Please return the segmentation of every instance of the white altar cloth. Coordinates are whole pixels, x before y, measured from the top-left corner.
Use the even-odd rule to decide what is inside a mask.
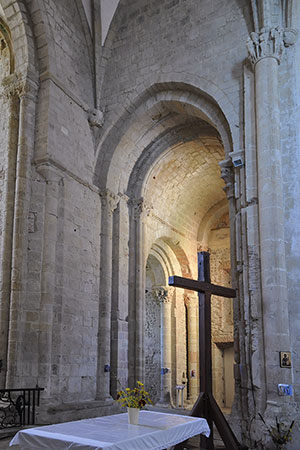
[[[9,446],[20,445],[23,449],[84,450],[162,450],[185,440],[197,434],[203,434],[209,437],[210,429],[205,419],[179,415],[145,411],[140,411],[139,425],[128,425],[128,413],[57,424],[19,431],[11,441]]]

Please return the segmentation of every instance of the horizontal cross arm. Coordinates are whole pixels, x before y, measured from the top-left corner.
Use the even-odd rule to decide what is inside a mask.
[[[169,279],[169,285],[172,286],[200,292],[205,293],[205,292],[210,294],[224,297],[229,298],[236,298],[236,290],[226,287],[216,285],[207,282],[194,280],[177,276],[170,276]]]

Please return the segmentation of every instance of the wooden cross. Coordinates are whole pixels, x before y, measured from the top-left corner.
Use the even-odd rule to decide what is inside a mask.
[[[200,382],[200,394],[192,410],[191,415],[193,416],[206,418],[211,429],[211,433],[208,439],[201,435],[200,448],[214,450],[213,435],[213,421],[227,449],[228,450],[247,450],[237,440],[212,394],[212,365],[211,342],[211,295],[215,295],[230,298],[236,297],[236,291],[233,289],[211,284],[210,279],[209,252],[198,252],[198,281],[177,276],[169,277],[169,285],[190,290],[197,291],[199,300],[199,360]],[[174,446],[174,450],[179,450],[183,449],[187,441]]]

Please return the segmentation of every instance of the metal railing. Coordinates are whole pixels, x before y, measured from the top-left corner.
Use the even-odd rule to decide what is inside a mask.
[[[40,398],[40,392],[45,389],[37,387],[36,388],[22,389],[0,389],[0,429],[16,427],[21,427],[27,425],[35,425],[35,419],[36,407],[39,406]]]

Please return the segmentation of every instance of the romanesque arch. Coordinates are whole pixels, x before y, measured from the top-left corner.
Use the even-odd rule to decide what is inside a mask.
[[[225,214],[229,215],[228,204],[223,188],[219,163],[225,158],[228,173],[231,163],[228,158],[232,148],[232,134],[224,114],[210,95],[193,86],[178,82],[155,85],[138,96],[110,130],[103,130],[101,145],[101,155],[96,164],[97,184],[122,204],[128,201],[129,213],[129,264],[128,268],[129,284],[128,302],[129,306],[129,380],[145,378],[145,342],[143,334],[145,326],[145,296],[147,275],[146,271],[147,261],[158,267],[164,266],[155,250],[156,242],[163,242],[176,257],[182,276],[197,277],[196,253],[199,248],[205,246],[205,238],[213,225],[220,226],[216,223]],[[184,361],[184,368],[177,364],[178,368],[169,377],[168,383],[162,389],[164,401],[168,391],[174,390],[174,385],[180,383],[183,374],[188,377],[190,401],[196,397],[198,388],[196,375],[199,370],[195,346],[197,330],[197,296],[177,292],[177,299],[183,309],[179,316],[191,324],[188,330],[189,352],[185,342],[178,360]],[[184,199],[183,192],[190,192],[189,198]],[[196,241],[201,234],[201,245]],[[166,193],[170,194],[168,202],[165,197]],[[234,214],[234,202],[230,213]],[[182,200],[178,210],[178,199]],[[180,248],[187,248],[181,253]]]
[[[199,80],[195,77],[192,81],[198,84],[192,85],[187,82],[171,81],[164,80],[146,89],[141,90],[138,96],[128,99],[128,103],[121,108],[122,113],[118,117],[106,130],[104,125],[103,135],[99,144],[95,170],[95,184],[102,188],[106,187],[114,191],[118,189],[125,189],[128,181],[124,180],[121,187],[115,172],[120,173],[120,167],[121,155],[127,150],[128,163],[133,167],[142,149],[148,146],[155,136],[159,135],[159,128],[155,129],[155,125],[159,125],[162,117],[165,121],[166,109],[187,116],[189,120],[193,117],[203,120],[218,130],[224,146],[226,155],[232,151],[232,142],[236,134],[233,125],[236,114],[231,107],[230,103],[224,100],[224,94],[205,80]],[[130,174],[132,169],[126,168],[125,173]],[[220,108],[219,103],[224,105],[224,109]],[[175,125],[166,125],[167,129]],[[178,121],[182,125],[183,121]]]

